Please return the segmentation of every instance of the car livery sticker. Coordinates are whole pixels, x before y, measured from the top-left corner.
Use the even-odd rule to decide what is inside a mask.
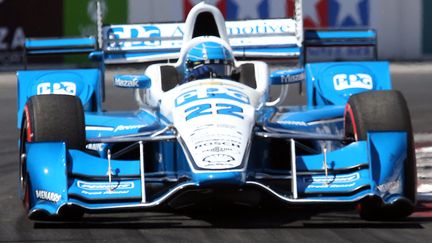
[[[55,94],[72,95],[76,95],[77,91],[76,83],[72,82],[64,81],[62,82],[53,82],[55,83],[47,82],[41,83],[37,85],[37,93],[38,95],[45,94]]]
[[[135,183],[133,182],[121,181],[123,182],[111,182],[113,183],[105,182],[87,182],[79,180],[76,182],[78,188],[82,189],[81,194],[94,195],[116,194],[126,194],[130,192],[130,190],[134,189],[135,187]]]
[[[362,89],[371,90],[373,89],[373,81],[371,75],[367,74],[360,73],[356,74],[338,74],[333,77],[333,82],[335,90],[339,91],[344,90],[358,88]]]
[[[238,168],[242,163],[247,147],[253,124],[254,114],[254,109],[251,105],[250,97],[238,87],[226,85],[215,85],[210,84],[189,87],[180,91],[174,100],[174,105],[173,116],[175,125],[178,129],[193,160],[198,168],[203,169],[217,170]]]
[[[43,190],[36,190],[35,192],[37,200],[38,199],[48,201],[55,203],[59,202],[61,199],[61,195],[57,193],[47,191]]]

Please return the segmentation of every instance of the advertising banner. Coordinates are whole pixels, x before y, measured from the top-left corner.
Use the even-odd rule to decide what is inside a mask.
[[[61,36],[63,28],[62,9],[63,4],[62,1],[54,0],[46,0],[42,1],[30,0],[2,0],[0,3],[0,66],[4,67],[10,65],[22,63],[23,57],[22,46],[26,36],[37,37],[46,37]]]
[[[432,22],[432,1],[427,0],[303,0],[304,22],[306,28],[371,28],[376,30],[378,34],[378,48],[379,58],[396,60],[411,59],[420,59],[432,55],[432,31],[428,30]],[[83,36],[96,35],[96,0],[0,0],[0,62],[3,66],[22,62],[22,43],[26,37],[32,37]],[[150,23],[160,22],[183,22],[191,8],[203,0],[101,0],[104,20],[104,24]],[[206,0],[207,3],[217,6],[221,11],[227,20],[277,18],[283,18],[292,16],[294,12],[294,0]],[[333,55],[331,51],[326,50],[324,55]],[[347,52],[357,56],[359,52]],[[321,55],[320,51],[315,51],[314,54]]]
[[[64,36],[96,36],[97,32],[97,27],[96,0],[63,0],[64,3],[64,7],[62,11],[64,18]],[[110,0],[100,0],[104,23],[117,24],[123,24],[127,22],[128,8],[128,1]]]
[[[432,34],[427,29],[429,25],[426,23],[432,23],[431,0],[412,0],[408,1],[404,0],[303,0],[304,22],[306,28],[371,28],[376,30],[378,34],[378,53],[380,59],[395,59],[399,60],[408,59],[419,59],[423,57],[423,52],[428,53],[432,52]],[[255,0],[251,1],[233,0],[208,1],[212,2],[221,9],[227,19],[260,18],[267,18],[292,16],[293,10],[293,0]],[[184,4],[184,17],[190,7],[200,1],[192,0],[183,0]],[[422,32],[422,12],[430,21],[425,23]],[[347,52],[356,55],[357,52]],[[332,55],[332,51],[325,53]],[[367,51],[362,53],[369,55]],[[424,47],[422,52],[422,43]]]

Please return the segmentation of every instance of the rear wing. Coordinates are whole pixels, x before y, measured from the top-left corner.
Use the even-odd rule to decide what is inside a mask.
[[[23,55],[24,61],[24,69],[27,69],[28,65],[28,56],[35,55],[55,55],[78,54],[85,54],[94,53],[97,49],[97,40],[93,37],[78,37],[76,38],[30,38],[25,40],[24,45],[24,51]]]
[[[158,61],[170,59],[178,59],[183,42],[183,36],[185,32],[185,23],[163,23],[161,24],[110,25],[103,28],[103,47],[106,63],[125,63]],[[301,42],[302,33],[299,33],[297,24],[294,19],[270,19],[268,20],[259,20],[229,21],[225,22],[229,42],[236,58],[296,58],[300,56]]]
[[[38,40],[32,39],[26,41],[25,48],[25,54],[60,54],[93,52],[89,58],[108,63],[126,63],[163,61],[179,58],[181,48],[185,45],[183,41],[199,35],[195,35],[195,21],[199,21],[198,32],[204,30],[203,35],[207,35],[215,25],[219,33],[224,32],[222,37],[229,42],[236,58],[283,59],[298,58],[301,54],[301,48],[303,40],[302,0],[295,0],[290,8],[294,17],[290,19],[249,20],[235,21],[224,21],[220,11],[213,6],[202,3],[198,4],[191,10],[185,23],[130,24],[122,25],[110,25],[102,27],[101,4],[97,0],[97,41],[94,37],[84,38],[69,38]],[[214,16],[210,18],[204,17],[209,14]]]
[[[80,53],[89,53],[96,50],[96,39],[92,37],[86,37],[82,38],[73,38],[39,39],[25,39],[25,50],[26,54],[57,54]]]
[[[348,30],[306,30],[304,36],[304,42],[303,42],[305,58],[304,59],[306,63],[313,52],[310,49],[327,49],[327,51],[321,52],[329,54],[333,50],[338,50],[334,58],[346,59],[352,60],[358,58],[373,59],[377,59],[378,54],[377,49],[377,35],[375,30],[368,29]],[[364,51],[355,51],[355,49]],[[346,58],[342,56],[346,54]]]

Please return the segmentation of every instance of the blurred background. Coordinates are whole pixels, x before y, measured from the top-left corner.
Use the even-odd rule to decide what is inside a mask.
[[[432,25],[432,0],[304,0],[304,23],[307,28],[372,28],[377,30],[379,43],[378,47],[380,59],[388,59],[392,61],[420,61],[432,59],[432,31],[428,31],[428,26]],[[87,36],[96,34],[96,0],[0,0],[0,66],[4,70],[22,63],[22,51],[21,47],[24,39],[30,37]],[[101,0],[105,24],[114,24],[183,21],[191,7],[202,0]],[[228,20],[266,18],[278,18],[292,16],[294,0],[207,0],[206,2],[217,6]],[[359,55],[354,51],[351,55]]]
[[[288,239],[304,241],[312,236],[319,236],[323,242],[353,241],[394,242],[403,241],[430,242],[432,231],[432,203],[421,204],[417,213],[407,221],[397,222],[378,222],[366,223],[349,214],[304,215],[278,212],[269,216],[234,215],[217,220],[196,215],[191,217],[175,215],[146,213],[136,215],[97,217],[85,222],[55,223],[30,223],[23,214],[24,210],[16,210],[18,200],[16,179],[18,175],[17,164],[17,142],[18,137],[16,109],[17,92],[15,71],[23,68],[23,55],[22,44],[26,38],[87,36],[96,35],[96,0],[0,0],[0,126],[2,133],[0,140],[0,205],[2,209],[0,220],[0,242],[71,242],[134,241],[146,239],[151,242],[170,241],[189,242],[193,239],[219,239],[225,242],[230,239],[245,242],[250,242],[262,239],[278,242]],[[419,200],[432,201],[432,98],[432,30],[432,0],[304,0],[304,23],[306,28],[371,28],[377,30],[379,60],[391,60],[391,72],[394,89],[402,91],[408,102],[414,129],[419,183]],[[101,0],[105,24],[116,24],[162,22],[183,22],[191,7],[203,0]],[[205,0],[219,8],[227,20],[289,17],[293,15],[294,0]],[[112,88],[111,82],[115,73],[140,73],[144,69],[110,66],[106,73],[106,99],[104,110],[128,110],[137,108],[132,90]],[[289,90],[289,104],[305,103],[306,97],[295,87]],[[338,50],[325,49],[312,53],[317,56],[339,56]],[[349,58],[368,53],[347,50],[343,53]],[[43,68],[54,68],[51,63]],[[216,214],[215,219],[222,215]]]

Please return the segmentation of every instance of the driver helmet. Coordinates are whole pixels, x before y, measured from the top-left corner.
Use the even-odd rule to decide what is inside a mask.
[[[197,44],[194,46],[187,52],[185,60],[185,82],[199,79],[210,78],[230,78],[234,67],[234,59],[232,54],[230,50],[223,45],[219,43],[211,41],[206,41]]]

